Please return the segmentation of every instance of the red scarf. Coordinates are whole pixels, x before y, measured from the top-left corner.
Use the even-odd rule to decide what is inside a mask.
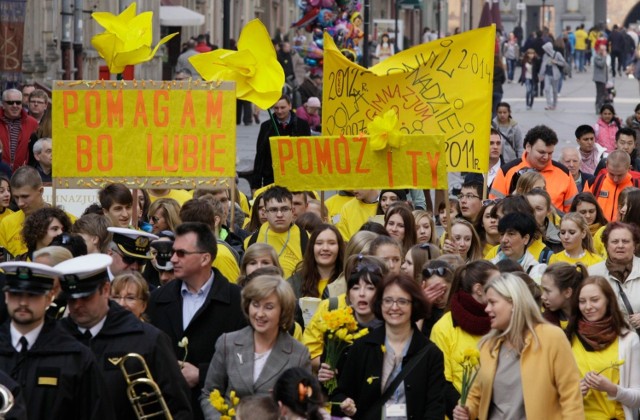
[[[478,336],[486,334],[490,331],[490,319],[485,310],[486,305],[484,305],[475,300],[471,295],[461,290],[452,295],[451,306],[451,312],[454,326],[459,326],[467,333]]]
[[[577,332],[580,339],[588,351],[597,351],[605,349],[618,337],[618,332],[613,329],[610,315],[598,321],[591,322],[582,318],[578,320],[578,325]]]

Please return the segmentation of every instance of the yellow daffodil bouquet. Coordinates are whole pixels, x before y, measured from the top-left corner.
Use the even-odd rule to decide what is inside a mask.
[[[333,368],[336,368],[337,363],[345,349],[353,343],[357,339],[369,333],[367,327],[358,331],[358,325],[353,313],[353,309],[349,306],[326,312],[322,315],[325,337],[324,362]],[[323,384],[330,394],[334,391],[337,386],[337,378],[335,377]]]
[[[236,409],[241,400],[237,396],[235,391],[231,390],[229,397],[229,402],[227,402],[218,389],[214,389],[209,395],[209,399],[211,404],[221,415],[220,420],[229,420],[233,419],[236,415]]]
[[[462,367],[463,371],[460,396],[460,405],[464,407],[470,390],[475,380],[479,370],[479,357],[480,355],[478,350],[474,348],[469,348],[464,351],[462,360],[459,362]]]

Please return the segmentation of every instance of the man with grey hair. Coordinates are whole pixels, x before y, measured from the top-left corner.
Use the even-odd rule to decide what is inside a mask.
[[[48,183],[52,182],[52,139],[44,137],[36,141],[33,146],[33,151],[35,162],[34,166],[42,178],[43,183]]]
[[[33,117],[29,116],[22,106],[22,93],[16,89],[7,89],[2,94],[2,109],[0,109],[0,139],[3,147],[2,160],[11,166],[13,171],[22,166],[26,165],[29,157],[29,153],[28,149],[30,137],[38,127],[38,122]]]
[[[569,171],[576,184],[578,192],[583,192],[585,185],[590,185],[595,176],[585,173],[580,170],[582,161],[579,150],[572,146],[568,146],[562,149],[561,159],[560,161]]]

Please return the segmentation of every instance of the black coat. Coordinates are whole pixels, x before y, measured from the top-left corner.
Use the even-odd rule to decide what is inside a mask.
[[[351,398],[355,401],[357,411],[353,418],[358,419],[377,420],[381,419],[381,409],[373,413],[368,413],[370,407],[382,396],[380,381],[382,375],[383,359],[384,355],[381,347],[385,342],[385,326],[383,325],[355,342],[349,350],[346,360],[339,374],[338,387],[331,397],[331,401],[340,402],[347,398]],[[444,394],[445,383],[443,357],[442,352],[415,327],[411,341],[406,355],[403,360],[403,368],[423,347],[428,346],[427,352],[419,363],[404,379],[408,419],[425,419],[442,420],[445,415],[445,407]],[[367,383],[367,378],[375,378],[371,384]]]
[[[163,331],[169,336],[175,351],[181,361],[184,356],[184,349],[177,346],[182,337],[187,337],[189,342],[186,361],[199,368],[199,385],[192,389],[192,404],[195,418],[202,418],[202,411],[194,408],[200,407],[199,400],[209,366],[215,350],[216,341],[223,333],[235,331],[245,327],[247,323],[241,308],[240,288],[236,284],[231,284],[217,269],[213,268],[214,276],[213,284],[203,305],[194,316],[187,328],[183,330],[183,316],[181,287],[183,283],[178,278],[157,289],[152,293],[146,313],[149,317],[152,324]]]
[[[5,416],[5,420],[27,420],[28,418],[23,394],[19,386],[9,375],[2,371],[0,371],[0,384],[7,388],[13,396],[14,400],[13,406]],[[5,404],[4,400],[2,404]]]
[[[129,353],[137,353],[144,357],[154,380],[158,385],[174,419],[192,419],[192,411],[189,388],[180,371],[176,355],[166,334],[151,325],[141,322],[133,313],[110,301],[106,319],[101,331],[87,343],[95,355],[104,377],[119,420],[137,419],[131,404],[127,397],[127,385],[123,374],[116,360]],[[67,317],[60,321],[60,327],[68,332],[81,342],[86,341],[71,318]],[[142,370],[141,364],[132,361],[127,363],[128,372],[136,372]]]
[[[23,392],[28,411],[28,419],[67,419],[88,420],[115,419],[113,408],[103,379],[95,359],[91,351],[65,332],[56,327],[54,321],[46,321],[36,341],[28,352],[25,361],[18,366],[19,354],[12,345],[9,320],[0,327],[0,370],[8,373],[17,381]]]
[[[278,134],[275,131],[271,120],[267,120],[261,124],[256,147],[256,153],[254,161],[254,166],[251,184],[251,189],[258,189],[274,182],[274,174],[272,164],[272,156],[270,146],[269,138]],[[282,136],[310,136],[310,128],[307,122],[298,118],[291,112],[290,123],[285,127],[279,122],[277,122],[279,134]]]

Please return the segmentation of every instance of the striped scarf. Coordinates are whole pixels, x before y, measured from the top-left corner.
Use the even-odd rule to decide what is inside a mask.
[[[17,150],[21,128],[22,118],[14,119],[9,119],[5,117],[2,119],[7,126],[9,135],[10,155],[9,154],[11,166],[13,164],[15,155]]]

